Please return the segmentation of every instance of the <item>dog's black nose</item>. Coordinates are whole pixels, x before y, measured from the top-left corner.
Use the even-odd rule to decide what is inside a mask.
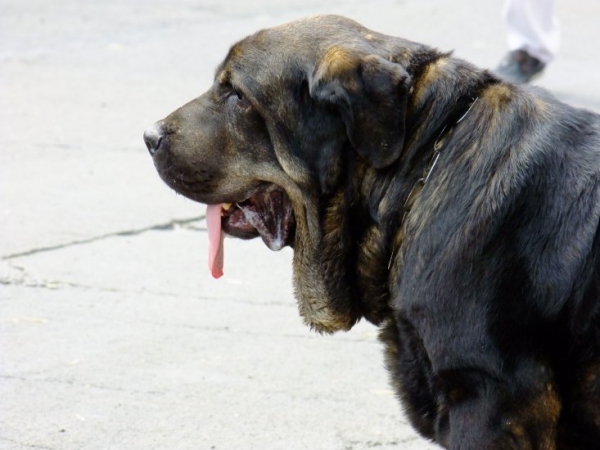
[[[159,124],[155,124],[144,132],[143,138],[146,145],[151,155],[153,157],[159,149],[164,136],[164,132],[162,128]]]

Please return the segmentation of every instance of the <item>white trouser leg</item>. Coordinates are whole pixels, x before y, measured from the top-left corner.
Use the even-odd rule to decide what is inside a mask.
[[[523,50],[544,63],[550,62],[558,51],[560,40],[559,22],[555,14],[555,0],[507,0],[504,6],[503,15],[507,29],[507,41],[509,50]]]

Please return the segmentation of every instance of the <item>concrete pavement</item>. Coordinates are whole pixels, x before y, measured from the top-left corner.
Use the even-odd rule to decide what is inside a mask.
[[[362,450],[372,448],[435,449],[410,430],[390,389],[375,328],[363,322],[346,335],[318,336],[301,325],[291,290],[290,250],[272,253],[260,242],[227,241],[226,274],[220,281],[211,280],[206,265],[207,245],[203,207],[174,194],[159,180],[141,139],[144,128],[209,87],[214,69],[234,41],[255,30],[314,13],[330,12],[350,16],[377,30],[431,44],[485,67],[494,67],[505,51],[499,0],[486,2],[449,0],[302,1],[178,0],[170,1],[0,0],[0,407],[0,449],[262,449]],[[600,4],[595,0],[558,1],[564,41],[559,56],[539,82],[567,102],[600,111]]]

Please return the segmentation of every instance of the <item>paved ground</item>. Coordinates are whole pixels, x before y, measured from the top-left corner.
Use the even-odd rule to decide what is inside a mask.
[[[0,399],[0,449],[274,449],[359,450],[372,448],[434,449],[411,432],[389,388],[375,328],[362,323],[346,335],[318,336],[301,326],[290,288],[290,252],[271,253],[259,242],[228,242],[226,276],[217,282],[210,279],[206,265],[206,237],[202,207],[174,194],[159,181],[141,139],[144,128],[209,87],[214,68],[233,41],[257,29],[316,12],[335,12],[353,17],[373,28],[452,50],[482,66],[493,67],[504,52],[502,25],[499,17],[502,1],[419,0],[376,1],[258,0],[254,2],[215,0],[133,1],[51,0],[0,0]],[[595,0],[558,1],[564,40],[560,57],[539,82],[567,101],[600,111],[600,3]]]

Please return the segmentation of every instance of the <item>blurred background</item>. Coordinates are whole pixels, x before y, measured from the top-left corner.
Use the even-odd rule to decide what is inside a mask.
[[[487,68],[494,68],[507,51],[501,12],[504,1],[412,0],[287,0],[228,1],[224,0],[106,0],[0,0],[0,399],[0,449],[218,449],[435,449],[411,431],[389,386],[376,329],[362,322],[347,334],[320,337],[302,325],[293,299],[289,248],[273,254],[260,242],[227,241],[225,276],[216,282],[208,273],[204,207],[175,194],[159,180],[141,137],[145,128],[210,87],[214,71],[232,43],[254,31],[317,12],[347,15],[378,31],[426,43]],[[537,82],[566,102],[600,112],[600,3],[596,0],[557,1],[562,41],[558,55]]]

